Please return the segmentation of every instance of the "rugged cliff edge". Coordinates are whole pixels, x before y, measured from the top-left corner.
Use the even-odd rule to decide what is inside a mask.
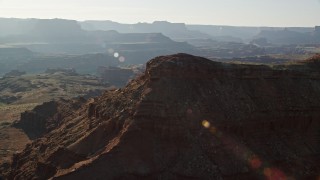
[[[36,106],[32,111],[26,111],[22,113],[19,121],[14,124],[15,127],[23,129],[25,133],[29,136],[30,139],[35,139],[40,137],[56,128],[60,125],[62,119],[64,119],[70,116],[83,105],[87,101],[83,98],[77,98],[70,100],[66,99],[62,99],[43,103],[42,105]]]
[[[100,97],[89,101],[66,117],[59,119],[59,124],[51,131],[27,146],[24,151],[14,156],[10,171],[7,175],[7,179],[175,179],[272,179],[291,178],[295,179],[318,178],[320,170],[320,58],[294,65],[280,66],[272,68],[265,66],[216,63],[203,58],[184,54],[177,55],[158,57],[148,62],[145,74],[129,83],[125,88],[114,91],[108,91]]]

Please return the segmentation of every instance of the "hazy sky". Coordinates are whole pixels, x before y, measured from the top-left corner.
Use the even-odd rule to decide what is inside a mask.
[[[208,24],[231,25],[262,26],[311,26],[320,25],[320,0],[156,0],[64,0],[0,0],[0,17],[39,18],[59,18],[83,20],[93,19],[96,20],[111,20],[124,23],[151,22],[158,20],[165,20],[173,22],[184,22],[190,24]]]

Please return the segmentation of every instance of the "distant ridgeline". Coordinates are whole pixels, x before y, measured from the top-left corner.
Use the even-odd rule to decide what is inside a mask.
[[[316,26],[312,32],[301,32],[290,30],[290,28],[286,28],[282,30],[275,30],[277,31],[271,30],[265,30],[260,32],[256,37],[257,38],[265,38],[269,43],[280,44],[319,44],[320,42],[320,26]]]
[[[272,36],[284,32],[285,37],[279,42],[288,43],[294,42],[303,43],[309,43],[310,39],[310,35],[314,33],[314,28],[304,27],[292,27],[288,28],[270,27],[242,27],[230,26],[208,25],[187,25],[183,23],[172,23],[164,21],[156,21],[152,23],[122,24],[110,21],[88,21],[78,22],[73,20],[55,19],[10,19],[0,18],[0,37],[1,42],[29,42],[70,43],[100,44],[113,38],[114,35],[117,35],[116,31],[120,33],[141,33],[145,34],[152,33],[161,33],[170,38],[177,41],[188,41],[194,39],[210,39],[220,41],[249,42],[254,38],[264,36],[271,42],[273,42]],[[298,41],[290,40],[292,31],[302,39]],[[266,32],[273,32],[269,38],[266,33]],[[101,50],[97,46],[94,50]],[[138,42],[143,42],[140,38]],[[315,42],[319,42],[318,38]]]
[[[187,53],[206,57],[210,59],[238,58],[261,56],[269,54],[285,54],[303,55],[308,54],[302,49],[297,49],[299,46],[320,44],[320,34],[319,26],[312,28],[299,27],[291,28],[265,27],[244,27],[209,25],[187,25],[183,23],[172,23],[164,21],[157,21],[153,23],[122,24],[110,21],[89,21],[79,22],[74,20],[54,19],[14,19],[0,18],[0,76],[12,70],[16,69],[30,73],[37,73],[45,71],[48,68],[72,68],[81,74],[87,73],[96,75],[98,66],[115,66],[144,64],[150,59],[157,56],[178,53]],[[282,47],[287,45],[291,47]]]

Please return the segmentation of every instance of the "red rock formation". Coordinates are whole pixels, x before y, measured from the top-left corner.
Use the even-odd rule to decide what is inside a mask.
[[[184,54],[158,57],[148,62],[145,74],[122,89],[107,92],[102,96],[86,104],[66,118],[62,119],[59,127],[27,146],[23,152],[14,156],[8,179],[174,179],[282,179],[286,178],[305,179],[318,177],[320,170],[320,87],[319,69],[309,66],[308,62],[293,66],[284,66],[272,68],[264,66],[226,64]]]

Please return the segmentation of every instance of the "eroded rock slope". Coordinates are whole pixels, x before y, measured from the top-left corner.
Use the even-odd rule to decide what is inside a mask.
[[[320,173],[320,79],[319,58],[294,65],[270,67],[259,65],[242,65],[218,63],[199,57],[182,54],[158,57],[148,62],[145,74],[129,83],[125,88],[114,91],[108,91],[99,98],[92,99],[68,116],[61,119],[59,125],[51,131],[27,146],[24,151],[14,156],[7,178],[11,179],[178,179],[269,179],[292,178],[296,179],[317,178]]]

